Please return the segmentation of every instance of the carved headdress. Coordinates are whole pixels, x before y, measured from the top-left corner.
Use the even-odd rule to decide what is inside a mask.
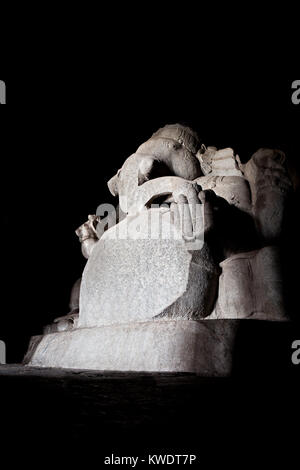
[[[153,134],[150,140],[158,138],[165,138],[175,140],[179,144],[185,147],[190,153],[196,154],[201,147],[201,143],[197,133],[190,128],[186,126],[179,124],[170,124],[172,125],[167,125],[161,128]]]

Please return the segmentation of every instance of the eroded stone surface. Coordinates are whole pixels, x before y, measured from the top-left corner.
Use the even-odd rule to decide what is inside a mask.
[[[252,209],[255,222],[263,243],[268,244],[274,244],[278,243],[282,231],[287,200],[292,188],[292,184],[288,175],[286,167],[286,156],[282,151],[273,149],[267,149],[263,148],[258,150],[246,164],[240,166],[243,172],[250,185],[252,198]]]
[[[95,328],[87,328],[47,335],[39,343],[29,365],[40,367],[62,367],[67,368],[130,371],[191,372],[206,376],[227,376],[231,373],[233,344],[237,325],[234,321],[207,321],[157,320],[155,321],[114,325]]]
[[[213,313],[209,318],[229,318],[233,319],[246,318],[274,321],[287,320],[283,298],[283,292],[282,278],[280,273],[279,258],[279,254],[277,249],[273,247],[267,247],[248,253],[242,253],[232,256],[221,263],[222,271],[219,282],[219,289],[217,305]]]
[[[139,215],[133,222],[141,226],[141,232],[132,232],[131,239],[127,239],[128,218],[115,227],[107,231],[97,244],[87,264],[83,275],[81,291],[79,327],[82,327],[149,319],[163,313],[168,314],[168,306],[180,318],[194,318],[206,316],[212,311],[213,300],[211,298],[212,291],[211,284],[212,277],[217,283],[217,275],[214,262],[210,259],[208,252],[203,260],[196,260],[192,251],[188,251],[183,240],[179,238],[174,225],[172,234],[177,237],[176,241],[170,234],[170,211],[157,211],[157,216],[161,216],[159,224],[159,218],[147,227],[146,220],[155,209]],[[152,237],[156,226],[158,239],[153,239],[147,231],[152,229]],[[146,237],[144,239],[135,239],[134,236]]]

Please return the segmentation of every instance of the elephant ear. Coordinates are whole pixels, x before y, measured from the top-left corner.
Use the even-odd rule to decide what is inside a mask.
[[[203,175],[206,175],[212,172],[212,160],[214,156],[217,152],[217,148],[215,147],[210,147],[206,148],[203,144],[200,149],[197,153],[196,156],[200,164],[201,170]]]
[[[107,183],[108,188],[110,192],[113,196],[118,196],[119,192],[118,185],[119,187],[119,177],[121,170],[122,169],[119,169],[116,175],[113,176]]]

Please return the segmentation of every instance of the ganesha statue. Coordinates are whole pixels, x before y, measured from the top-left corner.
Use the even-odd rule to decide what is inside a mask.
[[[123,165],[108,182],[109,191],[117,198],[118,208],[104,217],[107,207],[99,207],[96,215],[90,215],[87,222],[76,231],[87,261],[82,277],[73,288],[71,313],[57,320],[44,330],[44,335],[33,338],[25,362],[34,366],[76,368],[103,370],[194,372],[206,376],[222,376],[230,374],[237,322],[253,320],[279,322],[288,321],[284,300],[280,256],[280,241],[286,207],[292,188],[285,164],[285,155],[279,150],[261,149],[246,163],[242,163],[232,148],[220,149],[205,146],[193,130],[179,124],[162,127],[124,161]]]

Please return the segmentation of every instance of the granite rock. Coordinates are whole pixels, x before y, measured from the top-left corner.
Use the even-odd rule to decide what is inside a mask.
[[[30,366],[41,367],[60,367],[74,369],[80,369],[157,372],[192,372],[204,376],[227,376],[231,374],[233,346],[237,325],[234,321],[226,320],[206,321],[164,320],[113,325],[94,328],[85,328],[76,330],[45,335],[36,347],[30,361]]]

